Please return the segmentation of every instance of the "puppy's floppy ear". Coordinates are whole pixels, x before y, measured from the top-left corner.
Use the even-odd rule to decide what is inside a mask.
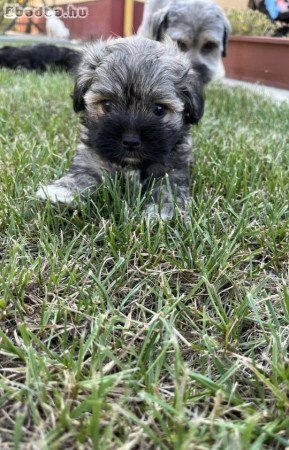
[[[203,88],[203,84],[200,79],[198,75],[194,70],[190,69],[182,81],[182,85],[180,88],[180,96],[184,103],[184,114],[185,122],[192,124],[197,124],[203,115],[204,111],[205,98]]]
[[[168,27],[169,19],[169,13],[168,8],[163,8],[153,14],[152,21],[152,39],[153,39],[157,41],[162,41],[164,37],[166,31]]]
[[[227,55],[227,47],[229,35],[231,31],[231,26],[228,20],[224,14],[223,20],[224,22],[223,40],[223,46],[222,53],[222,57],[226,57]]]
[[[73,96],[73,107],[75,112],[80,112],[85,109],[85,105],[84,96],[88,89],[89,89],[95,78],[95,71],[101,62],[105,55],[108,44],[108,42],[99,40],[99,42],[86,46],[83,51],[83,55],[78,67],[76,75]]]
[[[85,109],[84,99],[84,95],[88,88],[88,86],[81,84],[76,80],[74,87],[73,96],[72,94],[73,102],[73,107],[75,112],[77,113]]]

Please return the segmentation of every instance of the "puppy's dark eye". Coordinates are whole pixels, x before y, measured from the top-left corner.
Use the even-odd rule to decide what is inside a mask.
[[[180,50],[184,52],[188,50],[188,46],[185,42],[181,40],[177,40],[177,44]]]
[[[203,53],[209,53],[216,49],[218,47],[217,43],[212,41],[210,41],[206,42],[203,46],[201,50],[202,52]]]
[[[155,116],[160,117],[164,117],[165,113],[166,115],[167,110],[166,106],[162,105],[163,104],[156,103],[155,105],[154,103],[152,110]]]
[[[102,101],[101,104],[104,112],[107,113],[108,113],[112,112],[113,108],[113,102],[109,100],[104,100],[106,101]]]

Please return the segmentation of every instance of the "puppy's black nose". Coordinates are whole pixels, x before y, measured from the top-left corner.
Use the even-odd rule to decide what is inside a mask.
[[[130,151],[134,151],[139,149],[140,147],[141,141],[140,143],[140,138],[137,134],[131,133],[127,133],[123,135],[122,144],[125,149]]]

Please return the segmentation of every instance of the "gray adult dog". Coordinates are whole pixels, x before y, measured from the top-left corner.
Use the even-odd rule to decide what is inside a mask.
[[[139,35],[159,41],[163,40],[168,35],[171,39],[177,43],[181,51],[186,52],[191,62],[192,66],[200,72],[205,82],[212,80],[217,75],[222,75],[224,71],[222,63],[222,57],[226,56],[226,52],[228,36],[231,30],[230,24],[221,8],[216,4],[210,0],[147,0],[145,4],[144,14],[142,23],[138,31]]]
[[[130,38],[100,41],[87,47],[78,69],[73,98],[75,111],[81,114],[82,125],[81,140],[71,166],[67,174],[52,184],[39,188],[37,195],[42,199],[49,199],[54,202],[71,202],[76,195],[88,190],[94,190],[102,180],[104,174],[135,171],[144,188],[150,188],[151,199],[147,206],[147,214],[152,215],[159,214],[164,219],[172,217],[175,199],[179,208],[184,209],[189,195],[190,166],[192,155],[191,126],[199,121],[203,113],[204,102],[201,83],[198,74],[191,68],[189,59],[170,41],[163,43],[137,36]]]

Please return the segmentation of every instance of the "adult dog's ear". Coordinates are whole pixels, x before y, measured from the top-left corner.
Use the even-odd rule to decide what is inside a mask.
[[[92,84],[95,79],[95,73],[96,69],[99,65],[105,54],[105,51],[109,43],[105,41],[99,41],[99,42],[86,46],[83,51],[83,55],[78,67],[75,80],[74,91],[72,96],[73,100],[73,107],[75,112],[82,112],[85,108],[85,104],[84,97],[86,93]]]
[[[162,41],[164,37],[169,24],[169,13],[168,8],[163,8],[153,14],[152,21],[152,39],[153,39],[157,41]]]
[[[226,57],[227,55],[227,48],[229,35],[231,31],[231,27],[230,23],[226,17],[225,14],[223,18],[224,23],[223,40],[223,46],[222,53],[222,57]]]
[[[180,88],[180,96],[184,103],[184,118],[186,123],[197,124],[203,115],[204,113],[205,97],[203,89],[203,84],[200,79],[197,73],[193,70],[189,70],[186,76],[182,81],[182,85]]]

